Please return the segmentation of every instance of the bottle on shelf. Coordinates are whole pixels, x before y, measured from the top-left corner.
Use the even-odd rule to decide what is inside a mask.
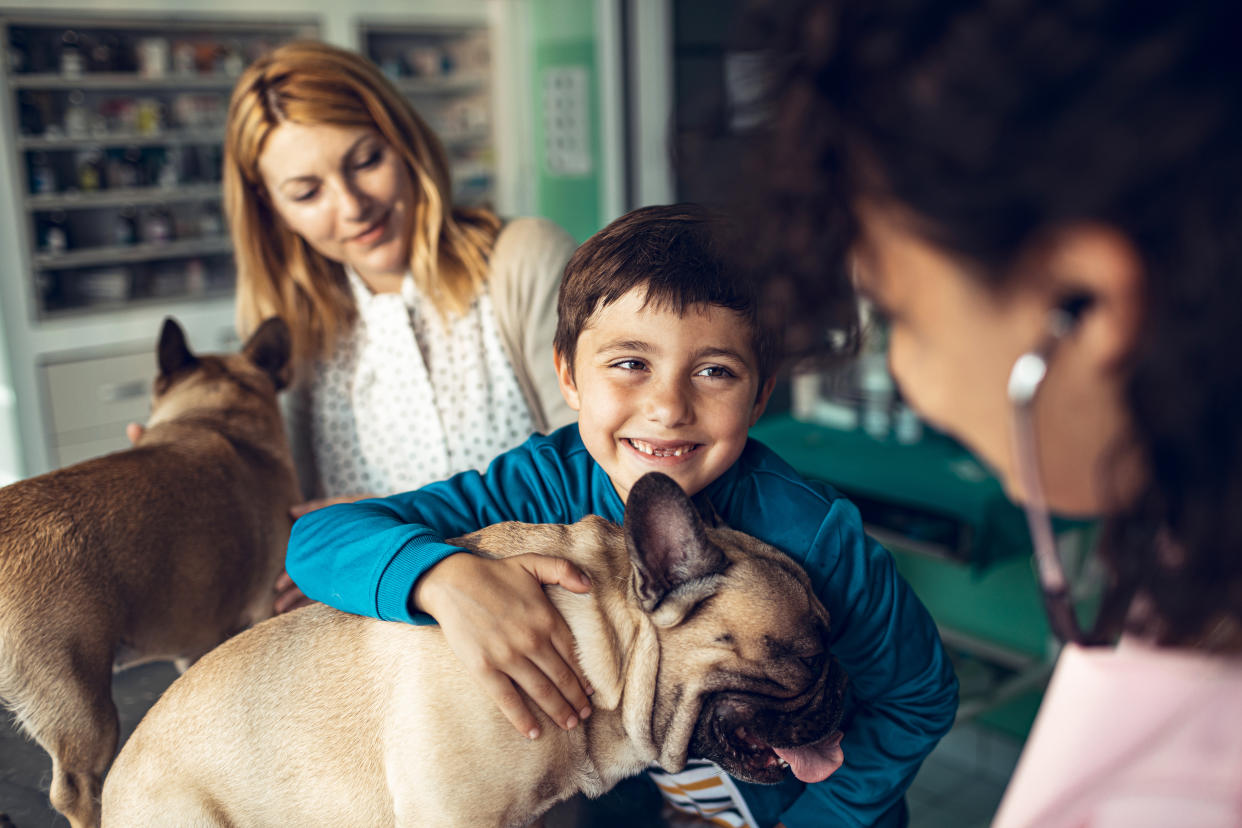
[[[138,70],[140,75],[147,78],[162,78],[166,76],[169,59],[169,45],[168,40],[162,37],[145,37],[139,40],[137,47],[138,55]]]
[[[63,211],[54,211],[46,216],[40,223],[39,244],[42,251],[48,254],[57,255],[64,253],[69,249],[69,237],[67,223],[67,214]]]
[[[237,77],[244,71],[246,61],[244,54],[244,48],[239,40],[231,40],[224,48],[224,53],[221,62],[221,67],[225,75],[229,77]]]
[[[126,189],[140,186],[141,176],[141,154],[137,148],[130,147],[123,150],[109,150],[107,160],[105,165],[107,186],[111,189]]]
[[[903,402],[898,402],[893,424],[894,437],[898,443],[908,445],[918,443],[923,437],[923,424],[916,412],[907,404]]]
[[[880,440],[886,439],[890,434],[892,426],[892,408],[895,391],[895,385],[888,370],[886,356],[883,352],[868,352],[858,358],[859,374],[858,379],[860,391],[862,395],[862,424],[865,431],[874,438]]]
[[[8,47],[8,74],[13,75],[18,75],[29,71],[30,62],[29,41],[27,33],[22,30],[11,31]]]
[[[175,75],[184,77],[194,75],[196,71],[195,60],[195,48],[193,43],[187,40],[178,40],[173,45],[171,50],[172,58],[172,68]]]
[[[136,130],[140,135],[151,136],[159,134],[163,127],[163,106],[157,98],[149,97],[143,97],[136,100],[135,122]]]
[[[83,73],[84,63],[79,34],[73,30],[66,30],[61,37],[61,42],[59,60],[59,66],[60,74],[67,78],[79,78]]]
[[[88,135],[90,127],[90,114],[85,102],[85,93],[81,90],[76,89],[69,93],[63,121],[64,130],[65,134],[72,138],[80,138]]]
[[[131,205],[126,205],[118,213],[115,220],[113,241],[116,246],[127,246],[135,244],[138,239],[137,214],[136,209]]]
[[[205,263],[202,259],[195,258],[186,261],[184,283],[186,292],[191,295],[201,295],[207,291],[207,275]]]
[[[57,180],[55,170],[52,165],[48,154],[44,152],[36,152],[30,158],[30,193],[34,195],[50,194],[57,192]]]
[[[93,148],[77,154],[77,186],[83,192],[93,192],[99,190],[103,184],[103,159],[102,152],[97,148]]]
[[[212,202],[204,202],[200,208],[197,231],[200,237],[211,238],[222,236],[224,232],[224,222],[217,204]]]
[[[142,219],[141,236],[143,242],[155,244],[165,244],[173,240],[173,223],[172,218],[166,207],[158,206],[149,210]]]
[[[165,189],[175,189],[181,182],[181,171],[182,153],[178,147],[170,147],[165,153],[163,161],[158,170],[157,181],[158,186]]]

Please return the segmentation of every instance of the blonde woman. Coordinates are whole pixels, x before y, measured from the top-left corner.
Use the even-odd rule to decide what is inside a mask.
[[[231,100],[225,143],[224,192],[238,268],[237,318],[243,336],[270,315],[283,316],[293,331],[295,382],[289,397],[289,426],[304,493],[313,500],[406,490],[488,462],[535,431],[545,431],[573,419],[558,390],[551,355],[556,293],[562,268],[576,245],[562,229],[542,219],[518,219],[505,224],[492,211],[453,206],[448,165],[441,142],[372,62],[355,53],[317,42],[285,44],[252,64],[238,81]]]
[[[445,152],[436,136],[371,62],[352,52],[316,42],[297,42],[280,47],[251,65],[238,81],[231,100],[225,141],[224,196],[238,266],[238,328],[243,336],[272,314],[283,317],[292,329],[296,377],[288,397],[290,436],[307,502],[302,511],[336,500],[408,490],[468,469],[480,468],[536,431],[547,431],[575,419],[559,391],[552,350],[560,276],[576,244],[562,229],[544,220],[527,218],[504,222],[489,210],[454,207]],[[587,695],[566,623],[533,599],[542,599],[542,584],[557,583],[582,593],[590,585],[564,561],[527,554],[485,579],[443,566],[421,579],[446,596],[440,621],[455,651],[503,706],[523,706],[514,682],[560,722],[566,710],[587,709]],[[277,610],[284,611],[305,600],[286,576],[278,582]],[[472,634],[500,611],[511,621],[480,636]]]

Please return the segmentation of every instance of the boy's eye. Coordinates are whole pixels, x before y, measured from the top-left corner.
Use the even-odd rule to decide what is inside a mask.
[[[643,370],[647,367],[642,360],[634,359],[624,359],[611,364],[612,367],[630,371],[638,371]]]
[[[736,375],[726,367],[717,365],[708,366],[700,370],[696,375],[712,378],[728,378]]]

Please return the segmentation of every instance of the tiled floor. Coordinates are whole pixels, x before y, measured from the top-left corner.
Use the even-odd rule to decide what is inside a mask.
[[[68,828],[68,822],[53,810],[48,802],[47,795],[51,777],[51,762],[49,757],[38,745],[18,734],[4,711],[0,711],[0,814],[7,814],[16,828]],[[171,664],[166,662],[143,665],[115,675],[113,682],[113,697],[117,704],[121,722],[121,740],[127,738],[148,709],[177,674]]]
[[[1021,743],[982,724],[967,722],[956,727],[945,737],[925,762],[908,793],[911,828],[982,828],[989,825],[1019,756]]]
[[[928,758],[908,794],[912,828],[981,828],[987,826],[1000,800],[1005,785],[1017,761],[1020,746],[1014,739],[1000,735],[983,725],[968,723],[956,727]],[[0,813],[7,813],[17,828],[67,828],[68,823],[52,811],[45,795],[50,781],[50,761],[44,751],[12,730],[7,720],[0,724]],[[120,673],[114,680],[114,693],[122,717],[122,738],[127,737],[147,708],[176,674],[169,664],[151,664]],[[627,828],[648,828],[630,818],[619,823]],[[595,817],[588,828],[606,828]],[[554,828],[571,828],[563,819]]]

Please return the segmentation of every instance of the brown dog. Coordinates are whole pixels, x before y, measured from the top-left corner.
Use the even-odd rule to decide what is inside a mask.
[[[273,584],[282,564],[291,523],[287,512],[299,495],[275,394],[288,381],[289,332],[279,318],[266,321],[236,355],[196,357],[188,350],[181,327],[168,318],[160,336],[151,418],[136,447],[0,488],[0,696],[24,728],[53,758],[51,802],[77,828],[98,825],[102,778],[117,749],[118,719],[111,695],[112,669],[148,660],[175,659],[182,668],[232,634],[272,614]]]
[[[594,588],[587,596],[552,587],[547,591],[575,634],[581,667],[595,688],[593,716],[569,733],[544,723],[544,737],[523,739],[458,663],[437,627],[377,621],[316,605],[266,622],[219,647],[175,682],[139,725],[104,784],[103,817],[106,828],[155,825],[204,826],[353,825],[476,828],[528,825],[556,803],[579,791],[595,797],[653,763],[678,771],[690,756],[711,759],[739,778],[772,783],[785,773],[783,758],[810,782],[827,775],[840,721],[844,675],[826,649],[829,618],[799,567],[781,552],[723,526],[708,528],[672,478],[654,472],[637,481],[629,497],[624,529],[595,516],[570,525],[498,524],[452,542],[493,557],[532,552],[567,557],[589,574]]]

